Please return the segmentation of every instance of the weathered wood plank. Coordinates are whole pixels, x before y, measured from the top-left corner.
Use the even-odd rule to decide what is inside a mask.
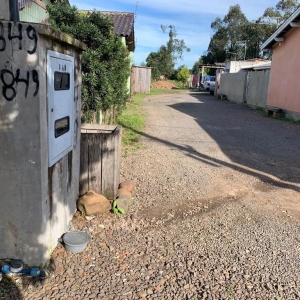
[[[116,160],[115,158],[118,151],[118,146],[116,137],[119,131],[115,130],[110,134],[108,135],[103,135],[103,141],[102,164],[102,191],[108,199],[114,199],[116,195],[115,177],[120,176],[115,174],[119,174],[119,166],[116,165]]]
[[[102,167],[101,159],[102,149],[101,147],[102,143],[102,134],[93,133],[92,134],[88,134],[89,136],[89,151],[88,156],[89,162],[89,189],[90,189],[98,193],[101,193]]]
[[[88,160],[88,135],[86,134],[81,134],[80,156],[80,170],[79,189],[79,194],[80,196],[84,194],[88,191],[89,185],[89,179]]]
[[[116,126],[88,124],[89,125],[84,124],[82,128],[81,138],[81,160],[80,193],[81,195],[85,193],[90,189],[94,190],[96,192],[104,195],[109,199],[115,199],[119,183],[121,151],[121,142],[122,126]]]

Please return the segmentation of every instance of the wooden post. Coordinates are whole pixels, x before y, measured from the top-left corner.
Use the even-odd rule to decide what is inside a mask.
[[[80,181],[79,192],[81,196],[89,190],[93,190],[97,193],[99,193],[111,200],[116,198],[119,182],[121,151],[121,143],[122,127],[113,125],[83,124],[81,130],[81,147],[80,170]]]

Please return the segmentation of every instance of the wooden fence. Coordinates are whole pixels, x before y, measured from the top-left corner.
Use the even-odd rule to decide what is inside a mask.
[[[79,191],[80,195],[83,195],[90,190],[93,190],[97,193],[103,194],[106,197],[111,200],[115,199],[118,188],[120,171],[121,145],[122,126],[90,124],[83,124],[81,128],[80,178]]]
[[[132,67],[131,78],[131,94],[140,93],[144,93],[149,94],[150,92],[151,78],[151,67],[146,67],[134,66]]]

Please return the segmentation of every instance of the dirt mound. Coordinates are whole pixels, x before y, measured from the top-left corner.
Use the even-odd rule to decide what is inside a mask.
[[[168,81],[164,80],[160,80],[151,84],[151,88],[164,89],[176,89],[177,87],[175,85]]]

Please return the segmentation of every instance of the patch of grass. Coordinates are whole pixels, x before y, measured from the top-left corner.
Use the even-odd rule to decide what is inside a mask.
[[[145,118],[142,110],[143,100],[148,95],[144,94],[135,94],[132,101],[128,104],[126,108],[122,113],[117,119],[117,123],[122,126],[122,141],[123,155],[127,155],[128,152],[133,152],[137,151],[140,147],[139,143],[140,137],[139,133],[143,130],[145,123]]]
[[[128,103],[125,110],[117,118],[117,123],[122,126],[122,152],[125,157],[129,152],[134,153],[142,147],[139,143],[141,135],[139,133],[143,131],[145,124],[145,117],[143,111],[143,101],[147,96],[165,94],[170,94],[179,93],[184,90],[178,89],[151,89],[150,94],[134,94],[132,102]]]

